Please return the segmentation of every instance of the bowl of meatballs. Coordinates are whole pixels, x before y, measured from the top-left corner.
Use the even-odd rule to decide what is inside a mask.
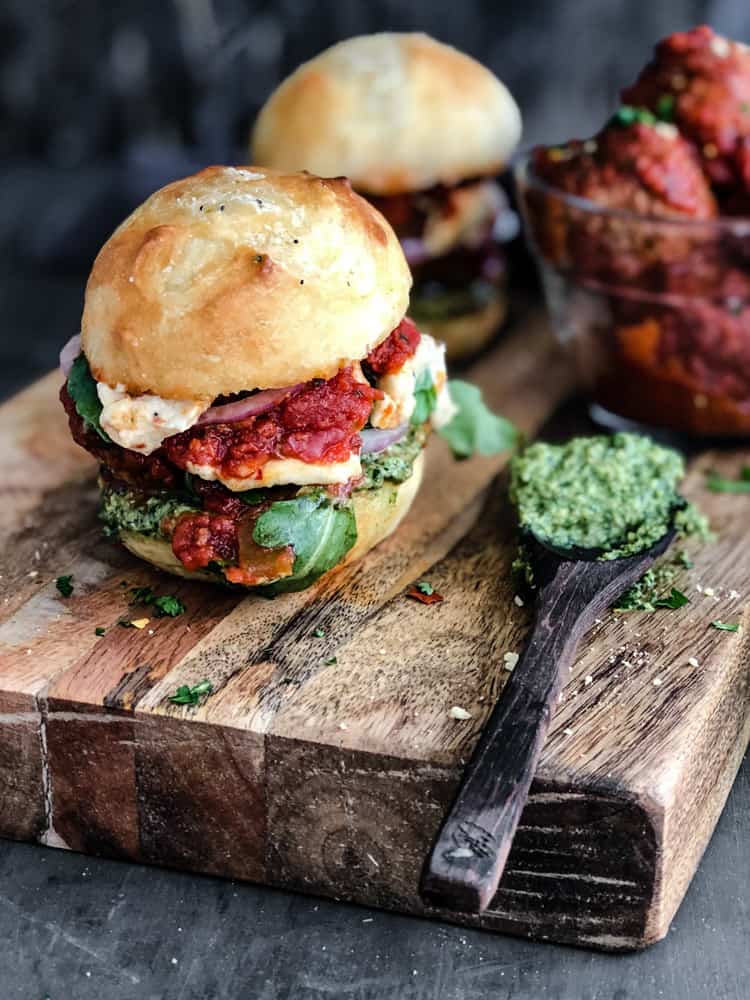
[[[517,165],[516,180],[528,238],[537,259],[553,326],[574,354],[582,380],[590,393],[593,417],[610,426],[637,424],[704,437],[743,437],[750,434],[750,49],[703,26],[667,37],[656,46],[652,60],[621,94],[622,104],[594,137],[535,149]]]

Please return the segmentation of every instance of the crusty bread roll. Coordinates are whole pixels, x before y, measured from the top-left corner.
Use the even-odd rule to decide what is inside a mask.
[[[521,127],[520,111],[506,87],[486,68],[468,56],[423,34],[384,33],[352,38],[331,47],[293,72],[271,96],[258,116],[251,142],[251,160],[283,170],[306,169],[322,176],[346,175],[357,189],[370,194],[385,195],[427,189],[439,183],[452,184],[469,177],[493,174],[502,168],[520,140]]]
[[[407,513],[419,489],[423,477],[424,457],[422,452],[415,461],[412,475],[402,484],[386,481],[380,488],[353,493],[352,500],[357,527],[357,541],[340,565],[344,565],[359,559],[396,529]],[[131,553],[166,572],[187,578],[216,583],[225,583],[221,577],[206,570],[190,571],[177,559],[168,541],[131,531],[123,531],[119,539]]]
[[[387,221],[341,178],[325,180],[303,173],[285,175],[263,168],[236,168],[215,166],[158,190],[125,220],[100,251],[88,281],[82,324],[82,346],[95,378],[112,386],[121,385],[131,394],[152,393],[168,399],[207,399],[253,389],[279,387],[316,378],[331,378],[346,362],[364,357],[398,325],[407,309],[411,277],[399,243]]]

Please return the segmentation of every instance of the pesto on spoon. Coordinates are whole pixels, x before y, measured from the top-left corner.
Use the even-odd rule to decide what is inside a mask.
[[[663,536],[674,522],[679,529],[679,508],[686,506],[676,489],[685,472],[683,458],[675,451],[638,434],[618,433],[610,436],[578,437],[560,445],[535,443],[511,461],[510,496],[517,508],[521,529],[556,551],[597,550],[596,559],[609,560],[636,554],[646,549]]]
[[[676,490],[685,468],[679,454],[640,436],[622,433],[607,437],[578,438],[561,445],[534,444],[511,462],[511,496],[517,507],[529,572],[535,583],[534,621],[527,644],[483,730],[452,807],[437,836],[422,874],[421,893],[430,903],[479,914],[490,904],[498,885],[543,746],[549,723],[581,638],[597,616],[642,575],[666,551],[678,531],[674,520],[686,503]]]

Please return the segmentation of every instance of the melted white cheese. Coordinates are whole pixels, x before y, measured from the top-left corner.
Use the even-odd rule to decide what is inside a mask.
[[[346,462],[323,464],[314,464],[295,459],[272,459],[266,462],[259,471],[258,475],[247,478],[228,477],[220,475],[220,470],[212,466],[202,466],[187,462],[187,471],[205,480],[218,481],[232,492],[242,492],[253,489],[287,484],[302,485],[326,485],[346,482],[361,475],[361,466],[359,454],[352,454]]]
[[[130,396],[122,385],[117,385],[114,389],[104,383],[97,383],[97,392],[103,407],[99,419],[101,426],[116,444],[147,456],[160,447],[165,438],[186,430],[195,424],[201,415],[210,405],[210,400],[168,400],[155,395]]]
[[[415,387],[418,379],[425,371],[429,371],[437,396],[437,405],[430,418],[433,426],[438,429],[448,423],[457,412],[448,390],[445,357],[445,346],[427,334],[422,334],[417,350],[399,371],[382,376],[376,385],[386,396],[374,403],[370,421],[374,428],[394,428],[410,419],[416,406]]]
[[[473,246],[485,238],[488,223],[507,210],[507,202],[499,186],[494,181],[484,181],[473,185],[454,188],[450,194],[450,211],[430,206],[422,237],[426,251],[431,256],[443,255],[458,245]]]

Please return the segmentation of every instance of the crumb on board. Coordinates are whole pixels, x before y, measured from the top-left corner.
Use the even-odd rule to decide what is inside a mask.
[[[513,651],[507,651],[503,656],[503,668],[505,671],[512,672],[519,660],[519,654]]]
[[[456,720],[463,721],[467,720],[471,718],[471,713],[462,707],[458,706],[452,706],[449,712],[450,717]]]

